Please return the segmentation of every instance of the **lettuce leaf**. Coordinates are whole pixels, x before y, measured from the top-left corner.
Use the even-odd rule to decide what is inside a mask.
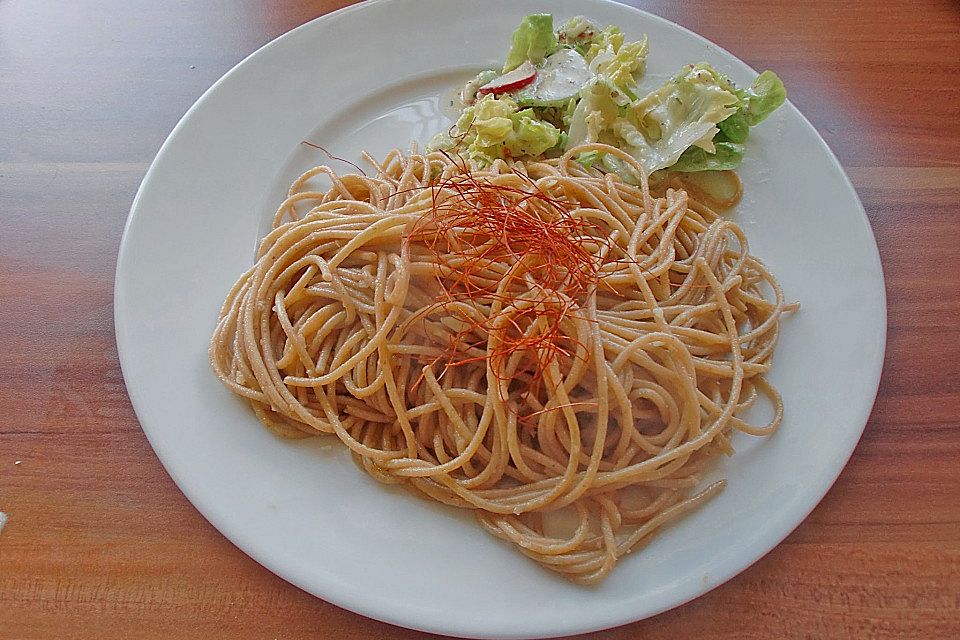
[[[504,73],[511,71],[527,60],[531,61],[535,65],[543,61],[545,57],[557,49],[558,45],[557,36],[553,29],[553,20],[551,14],[530,14],[523,18],[520,25],[512,36],[512,44],[503,68]]]
[[[688,172],[735,169],[740,165],[743,155],[743,144],[749,136],[749,129],[764,120],[786,100],[786,91],[780,79],[772,71],[763,71],[748,89],[732,89],[740,101],[738,111],[717,124],[719,131],[714,139],[716,149],[712,154],[702,149],[691,148],[686,151],[672,168],[677,171]],[[702,69],[709,70],[721,85],[733,88],[732,82],[725,76],[713,70],[708,65],[698,65]]]
[[[740,107],[737,112],[718,124],[721,133],[726,141],[741,144],[747,140],[750,127],[757,125],[764,120],[786,100],[786,91],[780,79],[772,71],[763,71],[749,89],[733,89],[740,100]],[[714,72],[719,79],[732,85],[728,79],[721,74]]]
[[[589,45],[597,32],[595,25],[582,15],[578,15],[567,20],[558,30],[557,35],[560,43],[570,45],[575,50],[582,55],[586,52]]]
[[[714,152],[710,153],[699,147],[691,147],[683,152],[675,164],[669,167],[672,170],[680,172],[692,172],[726,170],[736,169],[741,164],[744,152],[744,145],[731,142],[715,142],[714,147]]]
[[[618,51],[625,39],[621,30],[616,25],[609,25],[602,30],[596,33],[589,43],[586,52],[584,56],[588,62],[593,61],[601,51],[612,48],[614,52]]]
[[[697,147],[712,154],[715,150],[713,138],[719,131],[717,124],[735,113],[740,105],[737,96],[722,87],[710,73],[696,67],[688,67],[658,89],[630,105],[624,118],[620,118],[613,124],[613,134],[627,146],[620,146],[632,155],[650,172],[673,165],[688,148]]]
[[[598,77],[591,81],[582,89],[580,99],[571,116],[568,133],[567,148],[586,143],[601,142],[608,142],[607,138],[601,141],[601,135],[613,126],[614,121],[619,117],[620,106],[618,102],[619,92],[615,86]]]
[[[636,86],[638,78],[644,73],[648,51],[648,42],[645,35],[642,40],[628,43],[619,27],[610,25],[600,31],[584,19],[578,17],[572,19],[565,24],[560,33],[563,41],[573,43],[576,49],[583,54],[589,65],[590,70],[596,74],[603,75],[623,90],[628,92]]]
[[[618,175],[626,184],[636,185],[640,185],[640,178],[633,167],[620,158],[609,154],[594,150],[580,154],[574,159],[580,164],[585,167],[590,168],[596,166],[605,172]]]
[[[719,141],[718,137],[722,135],[727,141],[740,144],[744,143],[748,137],[750,126],[744,113],[742,108],[717,125],[720,131],[715,138],[715,142]]]
[[[600,160],[601,152],[595,150],[587,152],[584,152],[578,155],[575,159],[577,162],[585,167],[590,168],[594,166]]]
[[[550,149],[558,146],[562,141],[561,131],[549,123],[538,118],[532,109],[520,110],[516,102],[507,97],[487,95],[463,111],[455,126],[455,136],[448,141],[439,138],[434,144],[444,148],[465,151],[467,156],[483,164],[488,164],[499,158],[509,158],[527,155],[538,156]]]
[[[750,126],[754,126],[766,119],[769,115],[783,104],[786,99],[786,91],[782,82],[774,72],[767,70],[759,75],[750,88],[745,90],[742,96],[746,103],[745,108],[742,109],[746,123]]]
[[[561,143],[562,133],[547,122],[537,119],[532,109],[525,109],[517,113],[511,118],[513,122],[512,132],[508,135],[504,142],[506,151],[510,157],[525,156],[538,156]]]
[[[613,44],[609,44],[603,49],[599,50],[590,62],[590,70],[598,74],[606,76],[609,80],[623,90],[628,91],[636,86],[638,76],[642,75],[645,70],[646,60],[648,52],[648,42],[646,36],[641,41],[622,43],[615,48]]]
[[[713,72],[690,65],[654,92],[625,106],[618,104],[616,88],[598,78],[585,88],[571,122],[567,145],[600,142],[619,147],[634,157],[649,172],[672,166],[691,148],[699,149],[707,154],[717,154],[714,138],[720,131],[717,125],[737,112],[742,103],[736,95],[722,86]],[[724,146],[721,150],[723,162],[731,162],[736,155],[731,147]],[[689,166],[695,166],[695,158],[690,157]]]

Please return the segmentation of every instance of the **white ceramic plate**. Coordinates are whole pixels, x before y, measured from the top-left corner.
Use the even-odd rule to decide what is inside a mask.
[[[343,448],[328,440],[284,442],[261,428],[249,408],[222,388],[208,366],[206,349],[224,294],[252,261],[254,247],[289,182],[305,168],[330,160],[299,142],[307,138],[353,160],[363,148],[379,154],[449,127],[442,105],[449,87],[504,57],[511,32],[525,13],[550,9],[559,20],[581,13],[602,24],[618,23],[632,40],[647,32],[651,45],[649,82],[665,79],[687,62],[708,61],[746,86],[756,74],[743,63],[695,34],[655,16],[601,0],[522,1],[386,0],[349,8],[308,23],[260,49],[222,78],[190,109],[162,147],[133,204],[119,256],[115,302],[117,341],[127,388],[147,436],[167,470],[192,503],[228,538],[267,568],[313,594],[364,615],[418,629],[465,636],[520,637],[571,634],[622,624],[664,611],[710,590],[758,560],[799,524],[831,486],[858,441],[876,393],[885,342],[885,303],[882,273],[874,240],[858,198],[833,155],[803,116],[789,103],[752,132],[742,176],[747,195],[735,214],[751,240],[753,252],[766,260],[790,297],[802,301],[802,312],[785,321],[771,379],[784,395],[788,415],[779,433],[768,439],[736,438],[737,453],[715,471],[730,483],[717,499],[661,533],[647,548],[624,559],[603,586],[586,589],[568,584],[481,531],[468,515],[379,485],[354,466]]]

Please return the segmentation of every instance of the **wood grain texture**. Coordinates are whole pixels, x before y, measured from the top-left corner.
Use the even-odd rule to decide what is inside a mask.
[[[112,327],[113,274],[120,235],[135,190],[158,147],[180,116],[213,81],[257,47],[289,29],[344,4],[336,0],[301,2],[246,0],[0,0],[0,509],[10,517],[0,536],[0,639],[69,638],[415,638],[418,634],[362,618],[314,598],[277,578],[235,549],[193,509],[159,465],[130,408],[119,369]],[[960,5],[954,0],[769,3],[762,0],[656,1],[635,4],[693,29],[755,66],[777,69],[796,103],[835,151],[859,191],[877,237],[888,284],[889,340],[880,393],[862,441],[827,498],[783,544],[741,575],[699,599],[657,617],[591,637],[634,638],[960,638],[960,64]]]

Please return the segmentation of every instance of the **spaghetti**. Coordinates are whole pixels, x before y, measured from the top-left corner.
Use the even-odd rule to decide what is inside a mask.
[[[630,156],[610,146],[592,144],[572,149],[557,160],[498,162],[483,168],[444,153],[389,153],[375,176],[337,174],[328,167],[313,168],[294,182],[257,254],[257,260],[228,294],[209,350],[213,368],[228,389],[247,399],[264,425],[286,438],[335,433],[365,471],[384,483],[401,483],[431,499],[473,511],[482,527],[546,567],[584,585],[602,581],[622,556],[646,542],[656,530],[719,492],[722,480],[693,495],[704,469],[717,454],[730,452],[732,431],[765,436],[778,427],[784,410],[777,391],[765,381],[785,304],[778,282],[749,251],[743,230],[673,187],[652,193],[644,172]],[[572,160],[590,149],[611,154],[630,164],[643,180],[635,187]],[[763,395],[776,408],[769,424],[754,426],[737,417]],[[332,187],[312,186],[325,174]]]

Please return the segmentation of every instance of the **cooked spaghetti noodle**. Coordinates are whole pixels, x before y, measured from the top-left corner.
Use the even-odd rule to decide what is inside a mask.
[[[483,169],[443,153],[389,153],[374,176],[337,174],[326,166],[312,169],[295,181],[251,267],[229,292],[209,350],[214,370],[229,390],[247,399],[262,423],[289,438],[334,433],[366,471],[382,482],[399,483],[440,502],[473,510],[482,527],[550,569],[584,585],[601,581],[623,555],[649,540],[652,533],[721,490],[720,481],[692,495],[710,458],[729,451],[732,431],[766,436],[782,419],[781,397],[765,380],[785,306],[780,286],[761,262],[750,255],[742,229],[674,189],[652,194],[644,173],[630,156],[606,145],[584,145],[555,160],[495,163]],[[619,156],[643,177],[639,187],[577,164],[572,158],[591,149]],[[772,421],[753,427],[737,416],[764,395],[775,408]],[[312,187],[322,174],[333,187]]]

